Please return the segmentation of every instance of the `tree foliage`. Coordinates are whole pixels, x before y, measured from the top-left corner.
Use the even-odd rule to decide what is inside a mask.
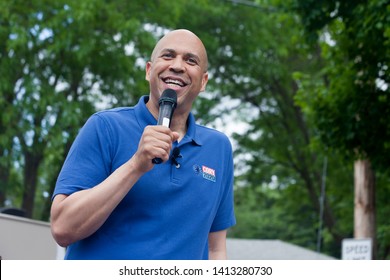
[[[351,167],[335,152],[330,153],[316,135],[334,132],[318,129],[318,119],[313,115],[333,101],[323,90],[324,72],[339,69],[335,65],[343,60],[343,53],[336,52],[337,47],[327,46],[325,51],[314,40],[307,42],[300,16],[291,9],[293,2],[275,0],[257,1],[244,1],[247,5],[238,4],[234,1],[200,0],[178,0],[173,4],[169,1],[70,0],[25,2],[7,0],[0,2],[0,182],[0,203],[25,209],[30,217],[48,220],[51,193],[63,161],[79,129],[93,112],[107,107],[132,105],[139,96],[148,93],[148,86],[144,78],[144,66],[157,39],[168,29],[185,28],[192,30],[202,38],[208,50],[210,79],[207,90],[197,101],[195,110],[198,120],[204,124],[214,125],[218,122],[226,127],[232,121],[245,123],[245,130],[234,135],[236,166],[236,212],[238,223],[229,234],[236,237],[281,239],[314,249],[320,231],[325,252],[338,257],[340,250],[340,240],[351,235],[353,209]],[[355,69],[349,66],[343,75],[327,72],[328,82],[336,86],[353,84]],[[319,214],[324,161],[326,157],[328,163],[324,219],[324,228],[320,228]],[[333,10],[332,1],[303,1],[299,11],[308,11],[320,4],[321,9]],[[320,18],[313,12],[304,24],[318,24],[322,26],[330,21],[325,12]],[[345,22],[337,22],[330,31],[333,37],[337,36],[338,25],[344,26]],[[382,64],[380,79],[387,83],[387,68]],[[382,240],[389,239],[384,225],[378,232]],[[383,223],[390,209],[383,207],[380,214]],[[383,172],[379,180],[385,185],[389,177]],[[390,189],[382,187],[380,195],[387,195]],[[384,245],[382,252],[384,256],[390,254]],[[384,105],[388,105],[387,99],[382,95]],[[318,101],[313,108],[307,104]],[[389,31],[384,36],[387,45]],[[356,125],[348,119],[347,125]],[[333,121],[344,121],[335,117]]]
[[[387,155],[390,151],[390,114],[389,89],[390,77],[389,73],[390,55],[390,2],[381,0],[367,1],[297,1],[297,8],[301,13],[307,31],[313,36],[323,33],[325,29],[332,42],[324,41],[322,45],[323,51],[323,58],[329,62],[325,70],[327,83],[316,88],[317,93],[314,98],[308,97],[316,125],[319,129],[320,137],[328,146],[341,151],[350,158],[367,158],[371,160],[375,169],[387,170],[390,162]]]
[[[390,50],[389,46],[390,24],[390,2],[381,0],[369,1],[300,1],[293,1],[296,9],[300,14],[309,38],[320,39],[322,50],[321,56],[328,62],[322,72],[323,82],[312,83],[310,75],[305,78],[301,77],[302,86],[297,99],[299,103],[313,120],[314,125],[318,130],[318,135],[322,142],[333,151],[343,154],[346,159],[353,160],[362,159],[372,164],[377,176],[381,177],[388,172],[389,160],[388,156],[390,139],[389,115],[390,105],[388,98],[389,92],[389,77]],[[378,243],[381,257],[388,257],[389,247],[388,237],[381,236],[377,234],[377,238],[381,239]],[[388,211],[386,204],[380,199],[376,199],[378,214]],[[377,228],[383,234],[383,228],[388,228],[388,223],[379,218]],[[388,185],[377,185],[378,193],[388,192]],[[371,206],[364,211],[372,211],[376,208]]]
[[[147,86],[143,82],[142,63],[149,55],[150,49],[154,42],[154,36],[142,28],[143,22],[138,18],[131,17],[133,13],[145,14],[144,6],[134,2],[124,5],[122,1],[87,1],[34,1],[26,5],[25,1],[1,1],[1,29],[0,86],[1,104],[0,147],[2,170],[2,202],[6,198],[15,204],[20,204],[30,218],[33,214],[34,204],[37,187],[49,193],[64,157],[79,128],[96,109],[99,103],[123,105],[132,103],[136,97],[147,91]],[[22,193],[21,202],[19,196],[13,196],[8,190],[12,187]]]

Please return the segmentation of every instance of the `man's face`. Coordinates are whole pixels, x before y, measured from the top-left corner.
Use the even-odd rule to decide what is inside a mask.
[[[178,102],[177,110],[190,111],[193,102],[199,93],[199,92],[204,91],[208,80],[207,67],[207,57],[206,52],[202,43],[194,34],[184,30],[178,30],[170,33],[160,40],[154,49],[151,60],[146,66],[146,80],[150,82],[151,100],[154,104],[158,104],[158,100],[164,90],[168,88],[175,90],[177,92]]]

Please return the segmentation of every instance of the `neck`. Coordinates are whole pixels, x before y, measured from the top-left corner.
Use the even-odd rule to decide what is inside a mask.
[[[187,131],[187,123],[188,115],[190,114],[182,115],[178,115],[175,113],[174,112],[172,119],[170,127],[172,131],[178,132],[179,133],[179,137],[178,142],[180,142],[183,138],[185,135]]]

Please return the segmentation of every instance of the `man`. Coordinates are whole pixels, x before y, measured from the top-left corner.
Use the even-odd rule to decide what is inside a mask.
[[[135,107],[119,108],[96,113],[84,125],[72,146],[57,181],[51,212],[52,233],[58,244],[67,248],[66,259],[226,259],[226,230],[235,224],[233,208],[233,165],[231,145],[226,136],[219,132],[196,124],[194,117],[190,112],[194,101],[200,92],[204,91],[208,80],[208,60],[204,45],[196,35],[187,30],[175,30],[163,37],[156,45],[146,66],[146,79],[150,85],[150,94],[141,98]],[[177,107],[172,118],[170,128],[156,124],[159,110],[159,99],[163,91],[169,88],[177,92]],[[180,149],[180,155],[172,159],[172,148]],[[152,164],[153,158],[162,158],[163,164]]]

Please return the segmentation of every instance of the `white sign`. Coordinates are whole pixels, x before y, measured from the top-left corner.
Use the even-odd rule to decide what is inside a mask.
[[[345,260],[371,260],[372,258],[372,240],[370,239],[343,239],[342,244],[342,259]]]

